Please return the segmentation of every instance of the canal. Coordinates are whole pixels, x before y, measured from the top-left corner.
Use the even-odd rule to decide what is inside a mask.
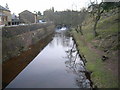
[[[65,30],[63,31],[57,30],[54,36],[52,41],[39,53],[29,65],[23,70],[21,72],[15,79],[10,82],[10,84],[5,88],[91,88],[90,80],[87,77],[85,73],[86,71],[85,65],[80,57],[78,52],[76,48],[76,43],[75,45],[73,38],[67,33],[69,32]]]

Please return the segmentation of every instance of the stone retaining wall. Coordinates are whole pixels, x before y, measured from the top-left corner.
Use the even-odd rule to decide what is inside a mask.
[[[25,25],[19,26],[3,27],[2,30],[2,61],[8,60],[9,59],[15,56],[21,55],[20,54],[21,52],[29,49],[29,46],[34,44],[38,42],[39,40],[43,39],[54,32],[54,25],[51,23],[46,23],[42,24],[37,24]]]

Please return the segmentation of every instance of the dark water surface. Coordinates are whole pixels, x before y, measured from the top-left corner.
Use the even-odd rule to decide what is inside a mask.
[[[71,36],[65,31],[59,31],[61,32],[56,32],[55,36],[54,36],[52,41],[42,50],[28,66],[5,88],[90,88],[90,82],[86,77],[84,72],[85,70],[84,64],[82,60],[80,58],[78,53],[76,49],[76,46],[73,41]]]

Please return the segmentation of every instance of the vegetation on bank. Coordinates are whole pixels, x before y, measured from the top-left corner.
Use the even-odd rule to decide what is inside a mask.
[[[119,33],[118,28],[118,23],[119,21],[117,8],[115,11],[111,10],[105,14],[101,16],[101,18],[98,23],[96,29],[97,33],[98,31],[98,36],[96,36],[95,38],[93,29],[94,27],[94,23],[92,19],[89,14],[87,16],[83,23],[82,30],[83,35],[82,35],[74,29],[73,28],[72,33],[77,44],[78,44],[78,48],[81,54],[85,57],[87,61],[86,66],[88,70],[92,72],[91,77],[91,81],[92,79],[94,87],[96,86],[99,88],[117,88],[118,86],[118,74],[113,72],[118,70],[118,52],[117,52],[120,48],[120,46],[118,42],[118,37]]]
[[[119,10],[116,8],[119,8],[120,6],[120,2],[102,2],[98,4],[96,0],[96,4],[95,2],[91,2],[89,7],[87,8],[82,8],[81,11],[65,10],[67,11],[54,11],[54,8],[44,11],[44,19],[47,21],[53,21],[56,26],[62,25],[60,26],[66,26],[74,28],[72,31],[72,33],[78,45],[78,49],[80,50],[80,54],[84,55],[87,61],[86,66],[89,71],[92,71],[91,78],[93,82],[94,86],[96,86],[99,88],[114,88],[118,87],[118,49],[120,49],[120,46],[118,42],[119,41],[118,36],[120,34],[118,30],[118,22],[120,22],[120,20],[118,17]]]
[[[118,12],[117,7],[120,7],[120,2],[102,2],[98,4],[97,1],[98,0],[94,0],[97,2],[92,2],[89,4],[91,5],[86,8],[82,8],[81,11],[68,10],[62,11],[54,11],[54,10],[53,6],[52,8],[45,11],[44,12],[42,17],[39,11],[39,14],[43,20],[47,21],[51,21],[59,28],[63,26],[70,27],[68,28],[74,27],[74,30],[73,28],[72,33],[78,45],[78,48],[80,52],[80,54],[84,55],[87,61],[86,66],[88,70],[92,72],[91,76],[94,86],[96,86],[99,88],[114,88],[118,87],[118,54],[117,50],[120,49],[120,46],[118,42],[118,37],[119,33],[118,28],[118,23],[120,20],[118,17],[119,10]]]
[[[48,24],[35,24],[23,26],[9,27],[3,27],[2,30],[2,51],[3,49],[2,56],[2,61],[4,62],[8,60],[13,57],[18,56],[24,51],[25,51],[29,50],[29,46],[32,45],[34,45],[35,44],[49,35],[54,33],[54,24],[50,23],[46,23]]]

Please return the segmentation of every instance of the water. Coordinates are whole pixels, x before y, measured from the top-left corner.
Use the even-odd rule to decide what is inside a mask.
[[[79,56],[79,55],[76,49],[76,46],[70,35],[65,31],[58,31],[60,32],[56,32],[55,36],[54,36],[52,41],[42,50],[28,66],[5,88],[90,88],[90,82],[85,75],[85,72],[86,70],[83,62]]]

